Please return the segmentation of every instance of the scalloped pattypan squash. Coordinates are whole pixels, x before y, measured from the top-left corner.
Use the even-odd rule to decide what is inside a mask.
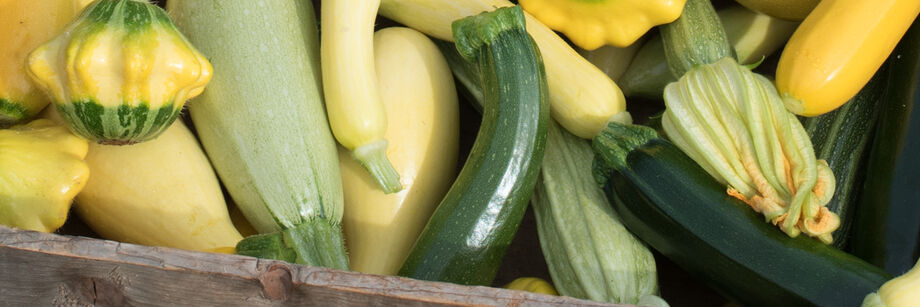
[[[582,49],[593,50],[607,44],[619,47],[625,47],[630,45],[654,26],[672,22],[678,18],[683,10],[686,0],[519,0],[520,5],[529,13],[551,28],[564,34],[576,45]]]
[[[169,127],[179,114],[185,101],[200,94],[211,78],[212,68],[208,60],[189,43],[173,24],[164,10],[144,0],[100,0],[93,3],[57,37],[34,50],[26,60],[30,75],[52,98],[57,109],[75,133],[90,140],[104,144],[131,144],[153,139]]]

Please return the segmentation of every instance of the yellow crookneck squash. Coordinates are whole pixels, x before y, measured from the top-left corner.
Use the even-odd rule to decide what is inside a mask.
[[[91,0],[0,0],[0,127],[21,123],[41,111],[50,101],[44,93],[32,83],[26,72],[25,60],[28,53],[60,32]]]
[[[380,95],[389,121],[385,136],[389,143],[386,154],[399,174],[403,189],[397,193],[385,194],[359,163],[350,157],[346,149],[339,147],[340,164],[345,200],[343,223],[345,238],[349,251],[351,269],[366,273],[395,275],[433,211],[450,186],[455,175],[458,150],[459,124],[457,94],[449,67],[436,45],[423,34],[408,28],[397,27],[378,30],[374,36],[374,54]]]
[[[89,175],[89,169],[83,159],[87,154],[88,145],[86,141],[74,135],[65,128],[47,119],[37,119],[29,123],[0,130],[0,224],[23,229],[46,232],[52,232],[64,224],[74,196],[86,185]]]

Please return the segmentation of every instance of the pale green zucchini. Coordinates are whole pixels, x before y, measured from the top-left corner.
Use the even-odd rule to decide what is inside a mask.
[[[335,143],[325,116],[321,89],[318,32],[311,1],[280,0],[269,2],[242,0],[211,0],[206,1],[170,1],[167,6],[171,16],[177,25],[212,62],[215,72],[210,86],[200,97],[189,104],[190,113],[204,147],[228,191],[244,215],[261,234],[282,231],[283,242],[297,252],[297,262],[312,265],[340,268],[348,268],[339,223],[342,217],[343,197]]]

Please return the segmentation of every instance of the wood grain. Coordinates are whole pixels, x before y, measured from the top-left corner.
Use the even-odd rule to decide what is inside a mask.
[[[372,275],[292,264],[280,261],[262,260],[252,257],[195,252],[168,248],[143,246],[90,238],[19,230],[0,226],[0,305],[7,306],[147,306],[286,306],[290,305],[341,306],[619,306],[569,298],[486,287],[473,287],[444,283],[422,281],[399,277]]]

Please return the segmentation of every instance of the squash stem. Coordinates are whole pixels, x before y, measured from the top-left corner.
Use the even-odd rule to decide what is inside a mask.
[[[611,168],[618,170],[627,168],[626,160],[628,153],[637,147],[647,143],[651,140],[659,137],[656,131],[650,127],[628,124],[624,124],[614,121],[610,121],[605,129],[595,136],[592,143],[592,147],[595,151],[607,153],[595,157],[594,177],[598,184],[602,186],[606,184]]]
[[[235,248],[237,254],[267,259],[272,259],[305,265],[324,267],[343,270],[348,270],[348,259],[344,247],[344,243],[340,226],[322,218],[314,218],[298,225],[278,232],[250,236],[240,241]]]
[[[387,142],[384,138],[380,140],[361,146],[352,151],[353,156],[372,176],[386,194],[394,193],[400,191],[402,188],[399,178],[399,174],[394,168],[386,155]]]
[[[340,225],[335,224],[326,219],[320,218],[314,218],[296,226],[282,231],[284,242],[293,249],[297,256],[295,262],[304,265],[325,267],[343,270],[348,270],[348,259],[344,247],[344,242]]]

